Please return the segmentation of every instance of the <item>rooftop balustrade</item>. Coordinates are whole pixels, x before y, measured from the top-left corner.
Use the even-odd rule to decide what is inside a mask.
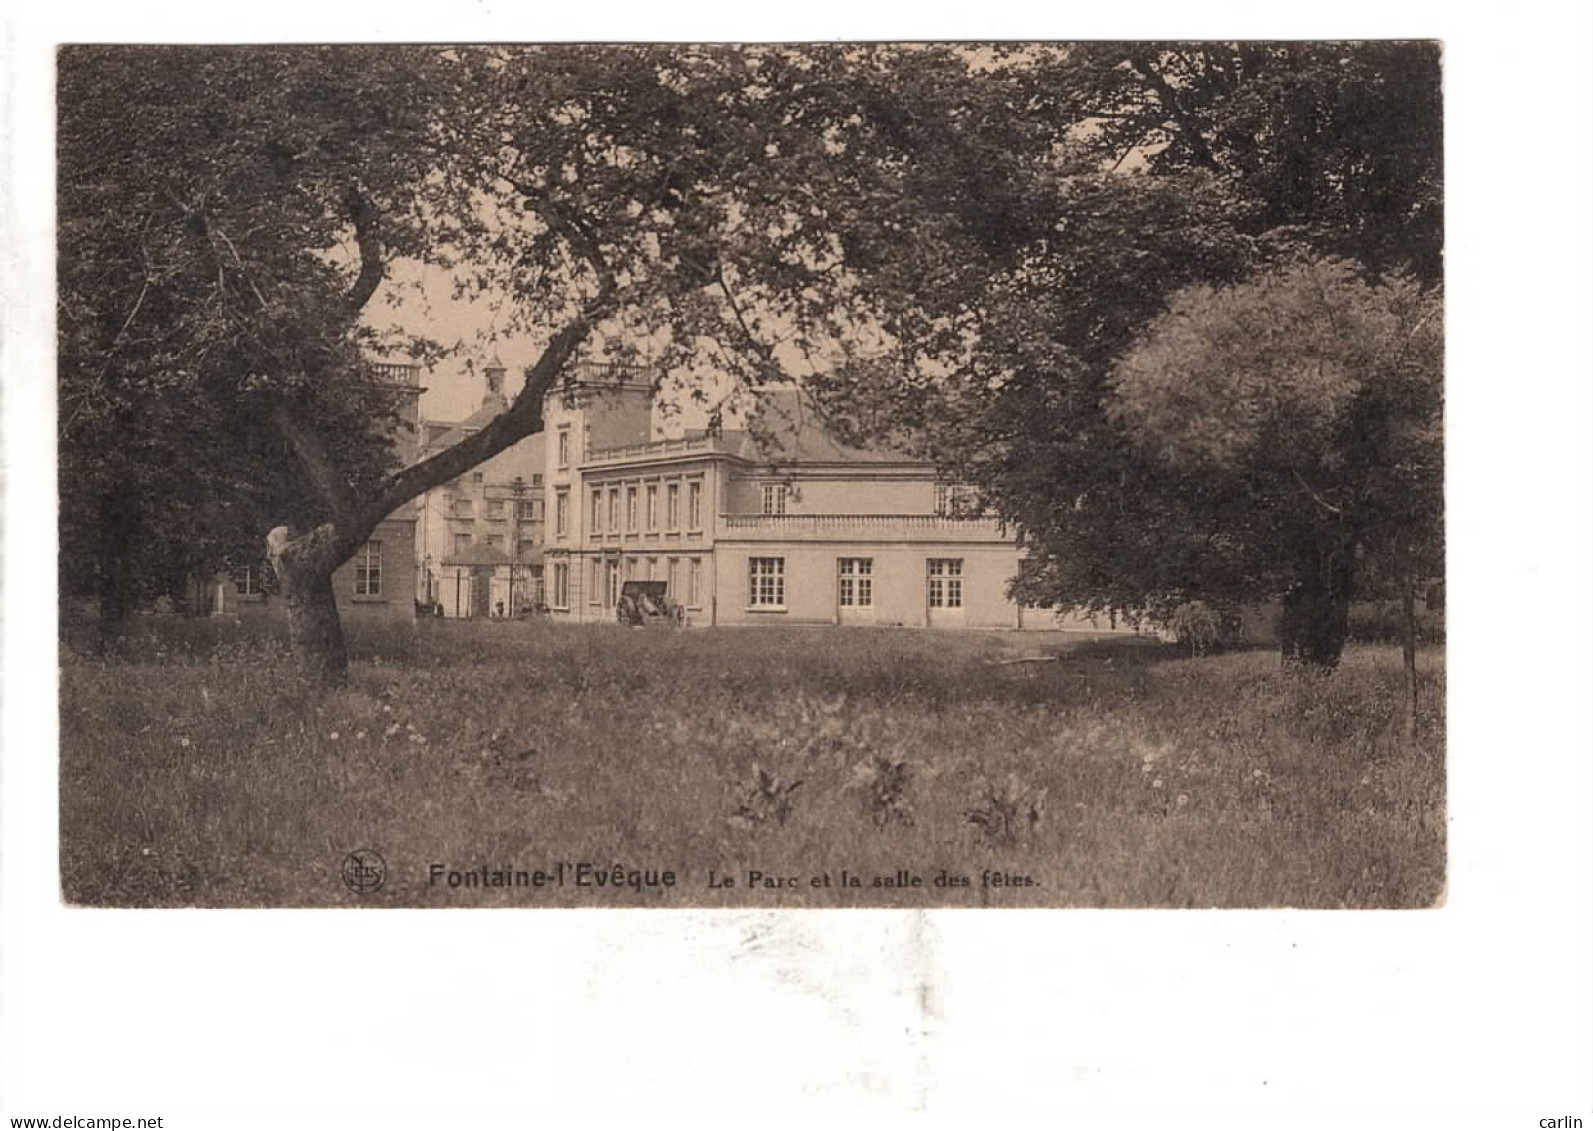
[[[1010,537],[996,518],[984,516],[958,516],[927,514],[796,514],[778,515],[752,514],[726,514],[719,516],[720,530],[728,537],[767,537],[771,538],[834,537],[848,534],[884,538],[898,537],[972,541],[1003,540]]]
[[[602,466],[637,459],[652,459],[680,455],[705,454],[724,450],[719,439],[711,437],[697,437],[666,440],[595,450],[588,454],[584,466]]]

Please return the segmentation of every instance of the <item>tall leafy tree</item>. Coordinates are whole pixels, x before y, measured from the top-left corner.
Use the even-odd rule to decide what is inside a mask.
[[[1035,604],[1159,614],[1194,596],[1229,603],[1289,595],[1284,654],[1315,664],[1336,663],[1350,586],[1307,581],[1309,561],[1344,561],[1330,523],[1278,524],[1275,505],[1254,509],[1256,482],[1163,454],[1140,435],[1153,421],[1128,411],[1118,379],[1124,359],[1169,336],[1162,318],[1176,295],[1215,295],[1309,259],[1338,258],[1358,265],[1314,269],[1392,281],[1403,309],[1411,286],[1434,293],[1441,276],[1440,72],[1437,46],[1424,43],[1379,44],[1099,44],[1031,50],[1009,61],[1009,89],[1025,91],[1027,111],[1048,121],[1051,149],[1009,148],[968,132],[962,142],[984,153],[980,178],[964,177],[970,200],[992,179],[1023,187],[1025,222],[991,228],[954,208],[946,210],[979,254],[884,318],[889,349],[842,367],[821,382],[841,422],[862,435],[894,432],[981,488],[992,510],[1016,527],[1026,553],[1014,592]],[[1371,392],[1356,399],[1356,424],[1368,442],[1335,448],[1335,458],[1362,462],[1362,490],[1379,494],[1376,507],[1441,514],[1433,461],[1424,457],[1421,490],[1413,489],[1395,445],[1371,438],[1403,432],[1404,410]],[[1166,387],[1198,400],[1200,386],[1163,356]],[[1321,453],[1312,447],[1277,456],[1309,463]],[[1277,443],[1305,443],[1306,433],[1279,432]],[[1371,332],[1375,319],[1349,323]]]
[[[419,51],[369,58],[349,48],[286,52],[222,49],[68,48],[59,58],[58,200],[59,426],[63,592],[98,591],[103,623],[114,623],[133,598],[172,588],[188,573],[260,558],[264,522],[288,519],[312,526],[329,512],[328,485],[357,489],[390,468],[391,397],[371,376],[362,354],[361,313],[380,283],[389,255],[417,246],[417,185],[429,167],[415,144],[431,111],[416,98],[411,70],[428,62]],[[358,243],[357,263],[342,266],[334,253],[342,242]]]
[[[1286,657],[1320,666],[1335,665],[1347,637],[1349,600],[1368,577],[1410,587],[1442,566],[1442,298],[1401,277],[1368,283],[1346,261],[1306,262],[1223,290],[1201,286],[1180,291],[1115,368],[1109,412],[1127,442],[1149,455],[1166,476],[1200,488],[1182,491],[1190,524],[1177,532],[1190,546],[1168,539],[1166,562],[1220,556],[1230,599],[1260,591],[1284,594],[1283,645]],[[1160,592],[1176,594],[1192,571],[1185,567],[1163,573]]]
[[[1041,70],[1059,92],[1057,108],[1074,121],[1089,122],[1084,148],[1095,159],[1164,176],[1194,170],[1227,178],[1235,189],[1235,221],[1244,231],[1294,240],[1322,254],[1356,260],[1374,271],[1401,270],[1430,285],[1440,280],[1442,265],[1442,107],[1440,44],[1429,41],[1146,44],[1086,44],[1048,58]]]
[[[952,276],[979,243],[999,244],[968,208],[921,208],[978,175],[977,152],[951,144],[983,126],[1020,149],[1048,141],[980,80],[975,53],[957,48],[838,47],[610,48],[71,49],[61,55],[62,469],[64,490],[118,509],[117,490],[133,492],[143,516],[98,555],[104,573],[126,564],[141,535],[174,536],[211,490],[274,524],[269,545],[297,644],[312,669],[336,681],[347,664],[330,578],[390,512],[424,490],[452,479],[541,427],[541,406],[596,334],[616,343],[644,341],[657,371],[688,370],[703,360],[752,384],[780,372],[780,356],[842,339],[882,304],[907,310],[912,287]],[[509,326],[545,343],[505,413],[453,447],[408,468],[383,457],[385,400],[364,366],[363,316],[399,257],[423,258],[459,271],[466,293],[507,293],[513,301]],[[983,181],[1001,227],[1020,214],[1022,199],[999,176]],[[240,480],[266,485],[253,495],[231,489]]]

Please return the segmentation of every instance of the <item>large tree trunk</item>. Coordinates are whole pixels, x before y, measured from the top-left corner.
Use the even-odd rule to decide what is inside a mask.
[[[389,476],[367,500],[355,498],[324,437],[290,405],[284,404],[274,416],[279,429],[333,517],[306,533],[295,533],[283,525],[267,534],[267,551],[288,608],[292,643],[304,671],[322,684],[335,685],[347,682],[348,658],[332,584],[333,571],[352,557],[383,518],[424,491],[456,478],[542,428],[542,402],[567,364],[598,323],[615,310],[613,275],[594,246],[581,239],[578,249],[599,276],[600,292],[577,317],[563,326],[544,349],[509,408],[458,443]],[[356,214],[354,218],[364,269],[350,305],[361,308],[379,280],[380,244]]]
[[[326,528],[303,538],[290,540],[286,527],[274,529],[267,538],[268,551],[287,608],[291,643],[304,673],[318,682],[336,686],[347,682],[348,656],[331,576],[339,564],[327,552]]]
[[[330,575],[308,571],[291,583],[284,579],[283,594],[287,607],[291,640],[304,672],[321,682],[335,685],[346,682],[348,673],[347,651]]]
[[[1403,628],[1403,663],[1405,682],[1404,738],[1408,747],[1414,749],[1417,739],[1418,681],[1416,664],[1417,642],[1417,628],[1415,608],[1415,581],[1407,581],[1404,587],[1402,598]]]
[[[140,521],[139,503],[131,491],[117,488],[101,498],[98,507],[98,532],[96,594],[98,609],[98,647],[101,652],[107,651],[124,630],[126,621],[133,608],[135,559],[134,546]]]
[[[1281,658],[1286,665],[1300,665],[1328,672],[1337,666],[1348,637],[1350,602],[1353,594],[1354,556],[1352,547],[1340,544],[1309,548],[1296,564],[1294,580],[1284,597],[1280,629]]]

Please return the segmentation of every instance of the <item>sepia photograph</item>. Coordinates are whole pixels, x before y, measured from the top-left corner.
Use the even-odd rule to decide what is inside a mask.
[[[1436,41],[1339,41],[186,46],[62,45],[56,59],[61,900],[89,907],[729,908],[1437,908],[1446,895],[1443,48]]]
[[[1329,6],[679,5],[323,4],[114,6],[61,0],[0,19],[0,1126],[136,1131],[400,1131],[669,1117],[763,1127],[958,1113],[1074,1129],[1574,1129],[1593,1121],[1593,710],[1593,333],[1592,13],[1540,0],[1497,11],[1363,0]]]

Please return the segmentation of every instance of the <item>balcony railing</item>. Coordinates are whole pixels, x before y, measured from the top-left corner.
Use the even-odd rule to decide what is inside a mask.
[[[697,437],[666,440],[591,451],[586,461],[586,466],[602,465],[637,458],[659,458],[665,456],[710,453],[716,451],[717,438]]]
[[[406,386],[414,386],[419,385],[421,366],[417,364],[399,363],[372,363],[371,367],[373,374],[379,381]]]
[[[875,537],[903,536],[912,537],[937,537],[972,540],[1005,539],[1008,535],[996,518],[981,516],[966,517],[928,514],[798,514],[779,515],[749,514],[725,514],[719,516],[720,529],[728,534],[763,535],[777,537],[832,536],[849,533]]]

